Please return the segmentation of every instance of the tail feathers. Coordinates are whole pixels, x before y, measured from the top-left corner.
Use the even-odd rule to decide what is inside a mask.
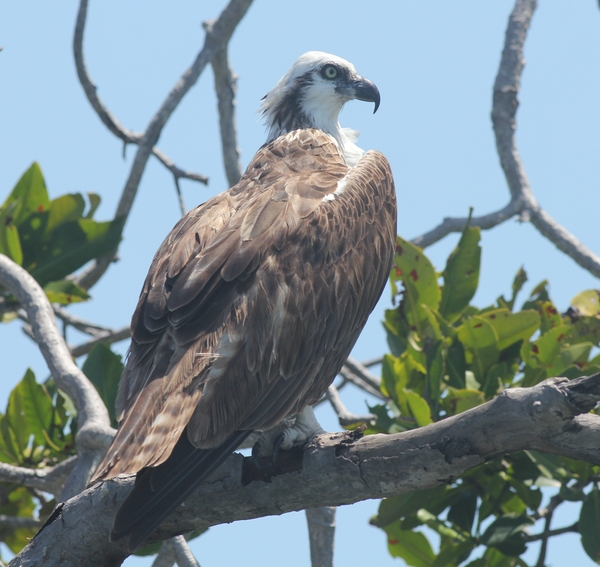
[[[156,467],[148,467],[138,472],[134,487],[131,492],[122,503],[115,516],[110,537],[111,541],[116,541],[128,536],[127,547],[130,552],[138,548],[172,511],[176,508],[238,447],[252,431],[236,431],[220,446],[213,449],[198,449],[189,442],[186,427],[167,461]]]

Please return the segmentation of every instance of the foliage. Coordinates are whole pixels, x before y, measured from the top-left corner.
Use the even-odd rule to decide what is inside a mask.
[[[88,300],[89,296],[84,289],[65,278],[88,262],[114,250],[120,241],[124,219],[102,222],[94,221],[93,216],[100,203],[100,196],[88,192],[89,207],[87,211],[84,197],[80,194],[66,194],[50,200],[41,170],[37,163],[33,163],[19,180],[0,209],[0,251],[27,270],[45,290],[51,302],[65,305],[75,302]],[[9,320],[15,316],[10,309],[4,309],[3,320]],[[15,306],[9,297],[5,297],[5,307]]]
[[[510,299],[500,296],[495,304],[480,309],[470,304],[478,285],[481,252],[479,228],[466,228],[440,276],[421,250],[398,236],[394,266],[390,277],[396,307],[387,311],[384,323],[391,352],[383,358],[381,389],[390,402],[371,408],[377,419],[372,422],[368,433],[391,433],[419,427],[480,405],[509,387],[534,385],[547,378],[559,375],[572,378],[600,371],[600,356],[592,353],[600,342],[600,304],[598,291],[590,290],[577,294],[566,314],[560,314],[549,297],[547,281],[537,286],[519,311],[515,309],[516,298],[527,278],[523,268],[515,275]],[[450,485],[385,499],[371,522],[387,532],[389,552],[412,566],[527,567],[522,558],[531,537],[528,530],[541,516],[542,486],[552,486],[558,491],[553,501],[558,504],[565,500],[582,502],[580,523],[572,528],[581,532],[583,547],[594,561],[599,561],[600,499],[596,484],[600,479],[598,467],[556,456],[527,451],[495,459],[463,475]],[[421,527],[426,526],[439,535],[441,548],[436,553]],[[478,559],[470,557],[484,547]]]

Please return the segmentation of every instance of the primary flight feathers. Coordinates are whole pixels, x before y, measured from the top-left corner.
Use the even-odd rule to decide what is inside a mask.
[[[133,550],[254,430],[267,430],[319,401],[348,356],[386,284],[392,262],[396,232],[396,202],[391,168],[382,153],[371,151],[365,154],[355,145],[356,133],[340,127],[337,117],[344,103],[351,99],[368,100],[379,106],[379,93],[374,84],[360,76],[349,62],[323,52],[310,52],[300,57],[272,91],[264,97],[261,109],[269,130],[268,143],[257,152],[239,183],[188,213],[180,220],[157,251],[144,284],[132,321],[132,341],[116,401],[120,429],[91,482],[106,480],[124,473],[137,473],[135,487],[117,511],[111,539],[128,538],[128,549]]]

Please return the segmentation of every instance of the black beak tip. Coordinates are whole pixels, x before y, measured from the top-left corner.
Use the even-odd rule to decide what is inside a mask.
[[[362,79],[356,82],[354,88],[355,97],[359,100],[367,102],[374,102],[374,109],[373,113],[376,113],[380,105],[380,94],[378,89],[375,84],[367,79]]]

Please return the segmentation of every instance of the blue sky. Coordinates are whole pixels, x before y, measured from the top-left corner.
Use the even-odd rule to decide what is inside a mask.
[[[399,1],[320,0],[256,0],[230,43],[231,64],[239,77],[237,115],[242,162],[245,166],[266,136],[255,112],[260,100],[301,53],[313,49],[332,52],[353,62],[359,72],[375,82],[383,95],[380,111],[373,117],[371,104],[350,103],[341,115],[342,124],[362,131],[359,146],[383,151],[392,164],[398,192],[400,234],[410,239],[438,224],[446,216],[465,216],[472,205],[477,215],[497,210],[508,201],[508,190],[496,155],[490,119],[491,94],[512,1],[448,0]],[[129,147],[124,161],[120,144],[93,113],[76,78],[71,48],[77,2],[21,2],[0,3],[0,192],[5,196],[32,161],[40,162],[52,198],[68,192],[98,192],[104,200],[95,217],[108,220],[113,214],[135,150]],[[600,252],[597,223],[600,170],[600,15],[596,1],[544,0],[536,12],[525,50],[527,60],[520,97],[517,141],[535,195],[550,214],[596,252]],[[178,77],[192,61],[203,42],[202,20],[217,17],[225,2],[106,0],[91,3],[85,41],[86,63],[104,101],[121,122],[133,130],[142,130]],[[149,162],[121,247],[121,260],[92,291],[93,302],[72,308],[77,315],[114,327],[127,324],[153,253],[179,216],[172,178],[156,161]],[[483,307],[509,291],[514,274],[523,265],[530,276],[526,291],[544,279],[550,280],[552,297],[563,311],[574,294],[599,283],[530,227],[512,220],[483,235],[482,275],[475,302]],[[227,188],[219,153],[218,128],[211,70],[207,69],[165,128],[158,146],[180,166],[210,176],[209,187],[181,181],[188,208]],[[289,567],[309,564],[306,530],[303,513],[215,527],[193,545],[202,566],[243,564],[264,567],[280,565],[283,553]],[[336,555],[337,565],[399,565],[387,554],[383,533],[366,525],[377,504],[369,502],[339,509]],[[42,380],[48,372],[36,349],[14,324],[0,326],[0,355],[3,361],[0,408],[29,365]],[[382,354],[387,349],[380,321],[390,299],[386,293],[353,352],[360,359]],[[550,544],[549,564],[593,565],[581,549],[577,536],[565,535]],[[458,237],[452,235],[426,252],[440,270]],[[356,392],[345,400],[357,412],[364,411],[364,395]],[[319,411],[325,428],[338,428],[332,414],[325,409]],[[149,565],[148,560],[130,559],[126,566]],[[572,520],[558,517],[555,526],[567,525]]]

